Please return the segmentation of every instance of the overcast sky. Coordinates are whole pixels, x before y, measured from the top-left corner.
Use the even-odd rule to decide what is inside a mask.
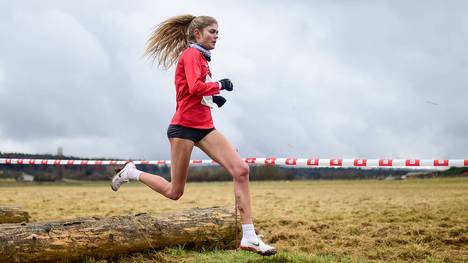
[[[215,16],[219,23],[219,39],[210,64],[214,79],[229,78],[234,82],[234,92],[224,94],[228,101],[222,108],[213,110],[215,126],[231,140],[243,157],[249,157],[390,158],[468,158],[468,7],[467,1],[264,1],[200,1],[196,4],[188,1],[97,1],[93,0],[67,1],[0,1],[0,152],[56,153],[57,147],[62,146],[65,154],[91,158],[103,157],[118,158],[168,159],[170,155],[166,131],[175,109],[174,68],[165,71],[151,65],[142,55],[148,35],[157,24],[172,16],[186,13]],[[195,150],[192,158],[207,158],[201,151]]]

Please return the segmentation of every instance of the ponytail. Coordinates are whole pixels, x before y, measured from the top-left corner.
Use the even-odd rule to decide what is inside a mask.
[[[196,17],[192,15],[189,14],[172,17],[159,24],[151,34],[147,42],[144,54],[152,58],[153,65],[157,59],[159,65],[167,69],[176,63],[180,55],[191,43],[195,43],[194,31],[197,29],[201,31],[206,27],[213,24],[217,24],[217,22],[214,18],[207,16],[200,16]]]

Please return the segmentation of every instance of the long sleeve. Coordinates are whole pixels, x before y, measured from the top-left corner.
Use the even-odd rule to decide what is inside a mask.
[[[171,124],[200,129],[207,129],[215,127],[213,121],[211,114],[211,108],[201,103],[204,98],[220,93],[220,88],[219,83],[210,81],[210,71],[208,63],[196,48],[187,48],[181,55],[177,64],[175,75],[176,102],[177,101],[176,111],[171,121]]]
[[[207,74],[204,72],[208,72],[208,68],[206,69],[202,69],[202,65],[196,55],[196,54],[192,53],[187,55],[189,56],[184,57],[184,69],[189,89],[189,93],[193,95],[197,95],[206,96],[218,94],[220,93],[220,87],[218,82],[211,82],[205,83],[202,79]]]

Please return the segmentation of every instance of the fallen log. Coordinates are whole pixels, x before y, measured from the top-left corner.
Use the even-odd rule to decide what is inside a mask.
[[[73,220],[68,220],[52,222],[13,224],[6,224],[0,225],[0,262],[40,262],[77,261],[87,258],[106,258],[129,253],[151,249],[158,249],[166,247],[181,246],[188,248],[200,248],[204,247],[231,248],[235,247],[235,215],[230,209],[219,207],[198,208],[185,211],[155,216],[147,214],[140,214],[129,216],[118,216],[103,218],[80,218]]]
[[[28,222],[29,218],[29,215],[27,211],[25,211],[18,207],[0,207],[0,224],[7,223],[15,223]]]

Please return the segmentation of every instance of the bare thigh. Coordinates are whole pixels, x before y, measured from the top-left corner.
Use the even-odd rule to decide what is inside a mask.
[[[207,135],[200,141],[194,145],[198,147],[207,154],[210,158],[214,160],[220,164],[233,176],[238,174],[236,170],[240,168],[245,167],[245,164],[233,145],[229,142],[225,136],[217,130],[214,130]]]
[[[191,154],[193,149],[194,143],[193,141],[187,139],[175,138],[170,138],[171,152],[171,189],[173,193],[183,193],[188,174],[188,169],[190,162]]]

